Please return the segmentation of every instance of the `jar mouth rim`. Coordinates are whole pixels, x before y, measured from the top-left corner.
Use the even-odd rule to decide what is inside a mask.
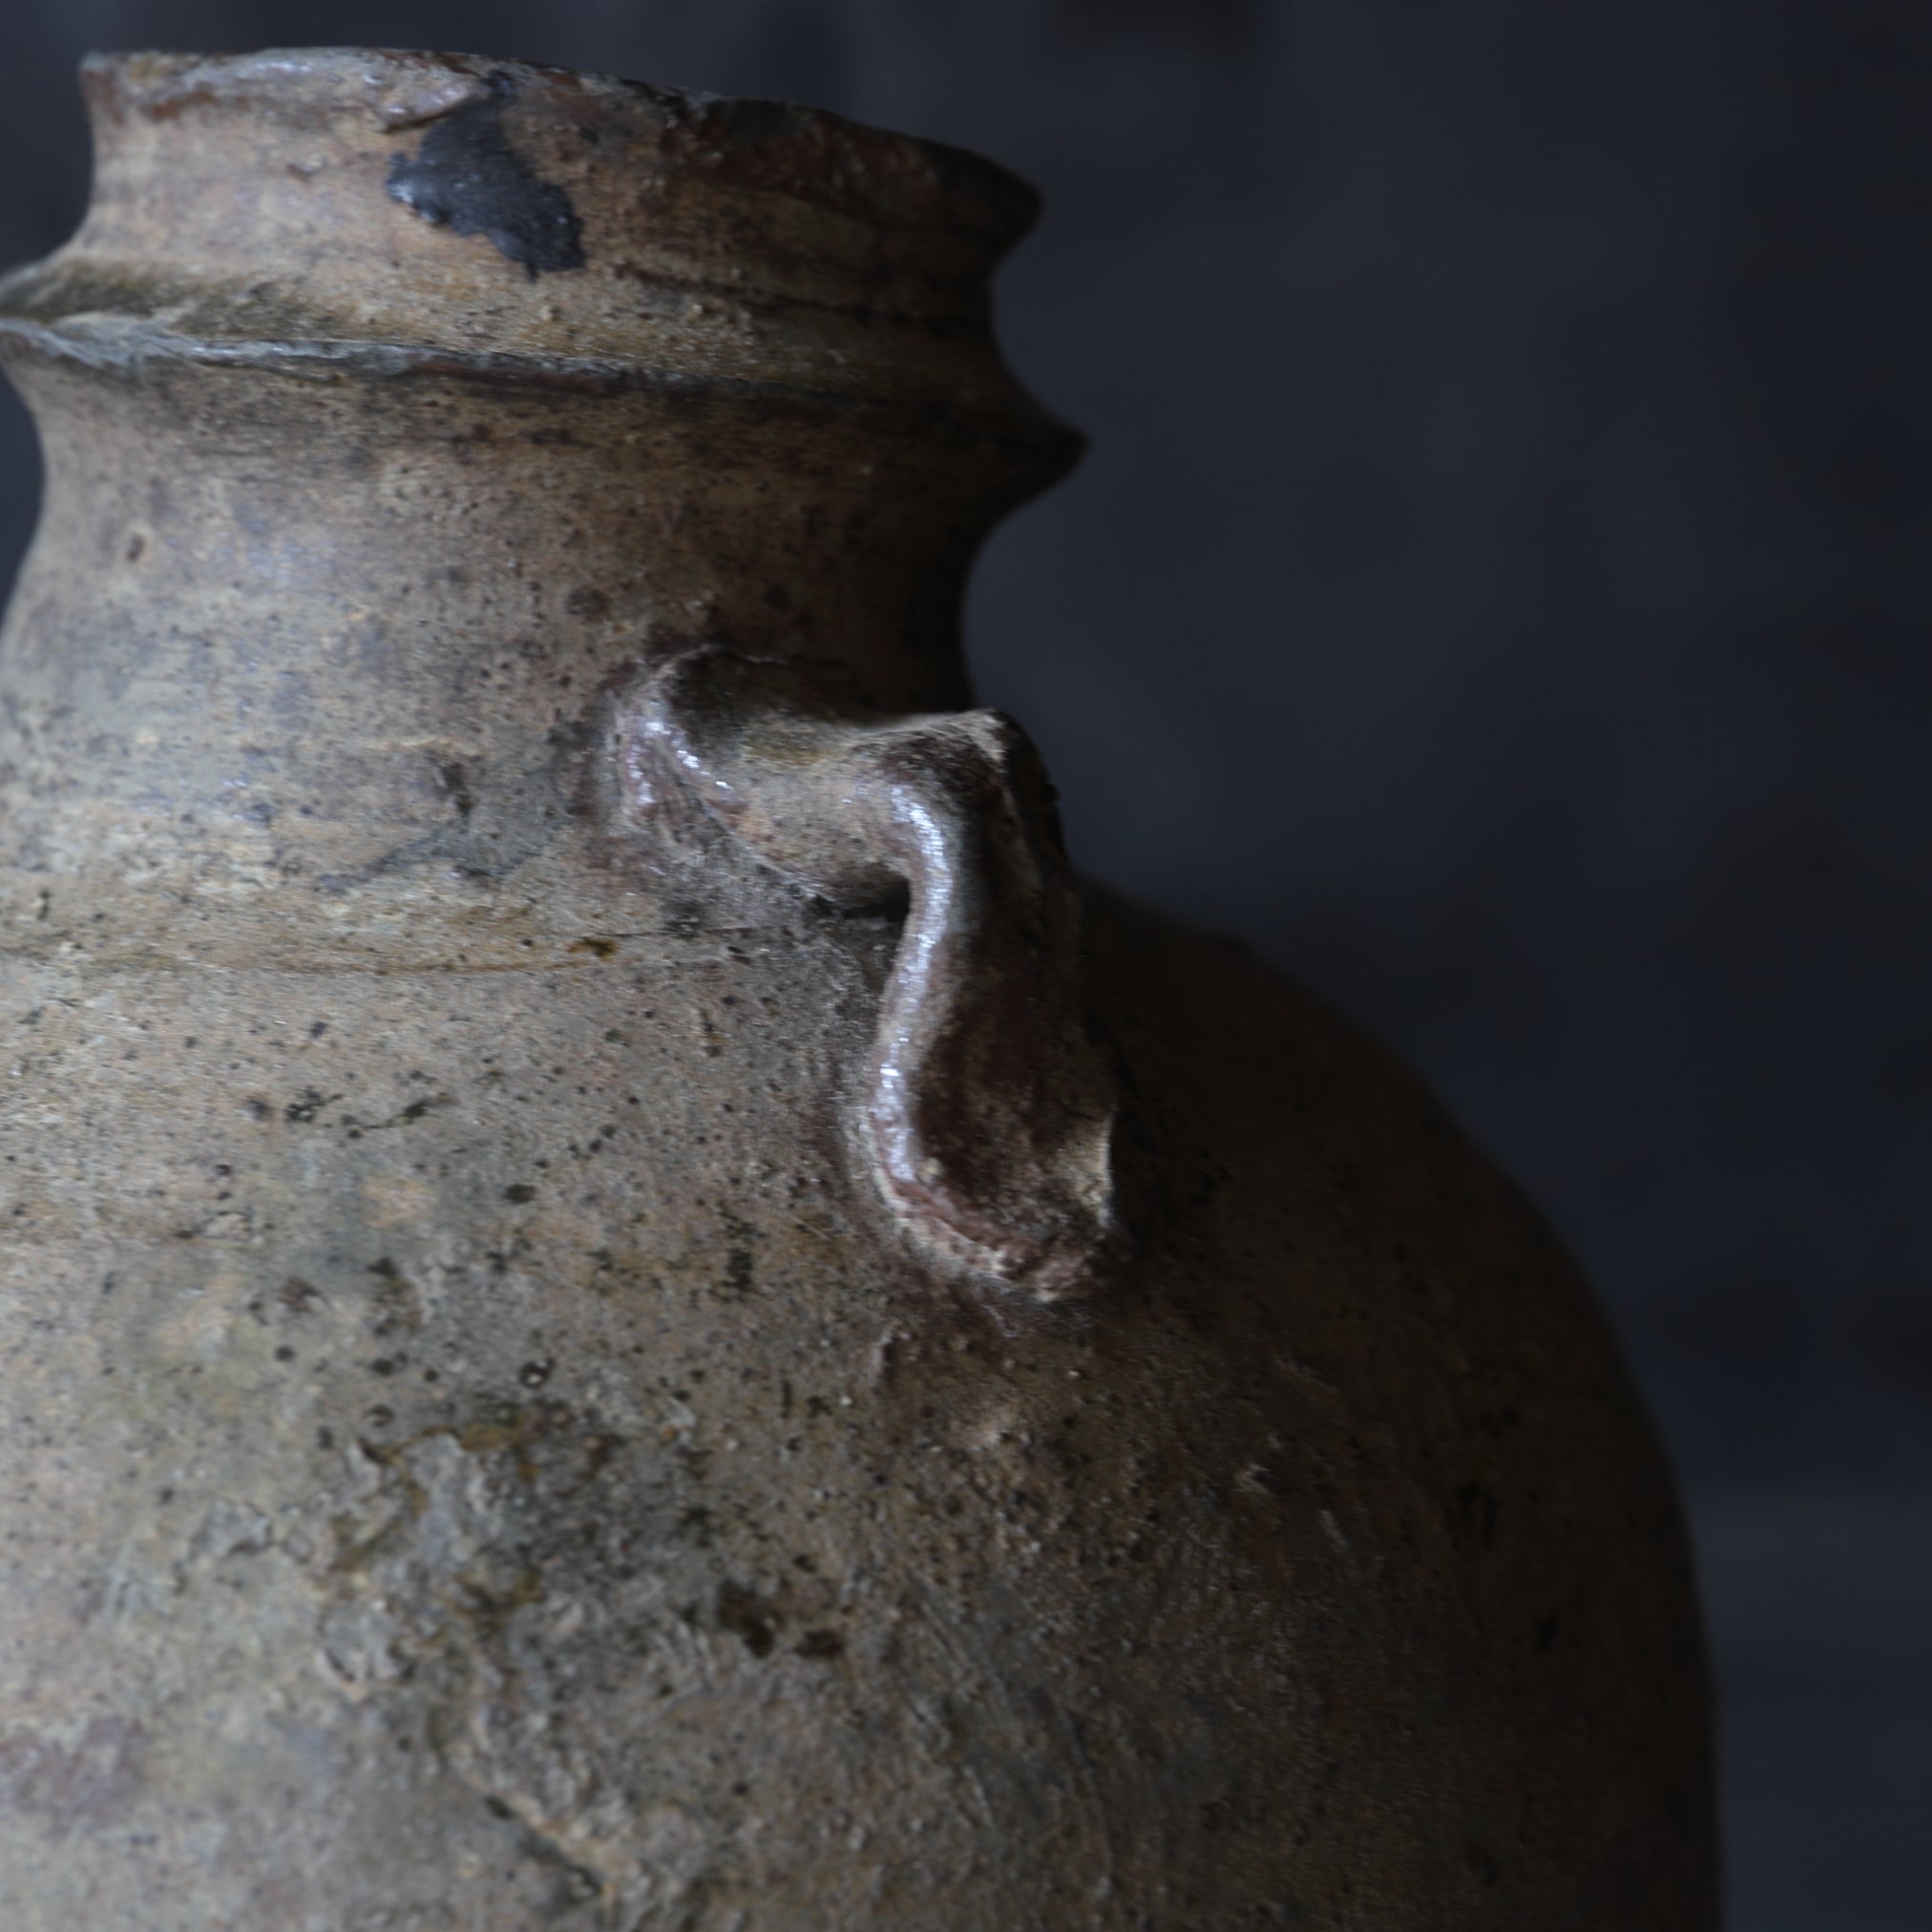
[[[0,315],[152,355],[242,361],[304,345],[360,346],[498,369],[611,366],[911,404],[975,420],[1040,414],[1002,361],[993,328],[992,272],[1039,208],[1034,192],[991,160],[807,108],[724,99],[603,76],[462,55],[326,49],[215,56],[145,53],[90,56],[81,75],[96,140],[93,193],[79,232],[51,258],[0,283]]]
[[[752,164],[760,189],[813,200],[834,197],[854,213],[887,226],[938,226],[979,233],[996,259],[1028,232],[1040,216],[1040,194],[1024,178],[971,149],[863,122],[826,109],[772,98],[721,94],[588,71],[452,52],[326,46],[216,54],[140,50],[92,52],[80,62],[83,92],[96,116],[161,121],[238,110],[291,116],[365,110],[390,131],[424,126],[473,99],[498,75],[544,94],[618,104],[689,138],[688,166],[728,182],[741,163]],[[818,165],[778,179],[764,162],[774,146],[809,149]]]

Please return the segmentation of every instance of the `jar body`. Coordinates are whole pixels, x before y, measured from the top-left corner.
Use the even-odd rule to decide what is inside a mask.
[[[1101,1306],[1071,1312],[991,1306],[931,1278],[850,1182],[841,1124],[893,934],[789,898],[756,929],[528,934],[394,971],[315,971],[200,926],[193,957],[129,956],[41,886],[13,900],[5,998],[19,1060],[8,1112],[7,1376],[1,1866],[18,1927],[407,1924],[1114,1926],[1294,1922],[1387,1927],[1700,1924],[1702,1670],[1669,1483],[1592,1311],[1545,1234],[1381,1054],[1236,954],[1102,908],[1090,925],[1098,1010],[1126,1060],[1139,1112],[1126,1150],[1142,1245]]]

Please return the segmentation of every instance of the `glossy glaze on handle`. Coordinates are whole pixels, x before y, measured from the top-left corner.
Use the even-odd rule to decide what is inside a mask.
[[[839,705],[803,672],[704,646],[678,658],[650,680],[627,724],[625,768],[632,802],[649,809],[678,787],[764,862],[825,899],[852,910],[908,898],[905,930],[883,1000],[864,1106],[863,1140],[880,1192],[915,1239],[935,1255],[1047,1301],[1084,1293],[1115,1226],[1110,1147],[1116,1102],[1111,1068],[1086,1030],[1081,992],[1078,899],[1060,836],[1051,788],[1031,741],[998,711],[884,718]]]

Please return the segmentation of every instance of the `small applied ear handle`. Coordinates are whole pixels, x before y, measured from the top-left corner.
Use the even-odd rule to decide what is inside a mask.
[[[1115,1221],[1110,1143],[1117,1103],[1111,1067],[1085,1029],[1080,976],[1078,902],[1045,772],[1032,744],[1012,721],[995,710],[891,718],[840,705],[802,671],[704,645],[674,660],[651,678],[627,724],[626,772],[637,804],[661,803],[666,787],[682,788],[760,860],[835,905],[855,910],[908,898],[906,924],[881,1006],[861,1126],[873,1181],[903,1225],[930,1252],[1048,1302],[1083,1293]]]

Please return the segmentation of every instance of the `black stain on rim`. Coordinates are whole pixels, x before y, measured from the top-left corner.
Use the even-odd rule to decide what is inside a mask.
[[[432,127],[414,156],[398,155],[391,165],[387,183],[388,195],[426,220],[461,236],[485,235],[509,261],[521,265],[532,280],[541,273],[582,269],[587,262],[581,240],[582,223],[564,187],[542,180],[511,144],[503,125],[504,110],[516,99],[516,85],[507,73],[491,74],[488,94],[456,109]]]

